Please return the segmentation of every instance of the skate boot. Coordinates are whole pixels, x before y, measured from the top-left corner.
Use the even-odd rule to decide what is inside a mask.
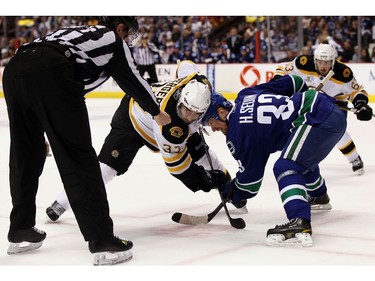
[[[46,237],[46,233],[44,231],[40,230],[35,227],[31,227],[33,228],[23,230],[11,231],[8,234],[8,240],[10,243],[7,252],[8,255],[23,253],[37,249],[41,247],[43,243],[43,241]]]
[[[303,218],[293,218],[289,222],[282,225],[276,225],[276,227],[267,231],[266,245],[275,246],[283,246],[281,247],[290,246],[295,246],[302,247],[312,246],[313,242],[311,236],[312,232],[311,225],[309,221]]]
[[[357,158],[351,162],[350,163],[352,164],[352,168],[353,172],[359,175],[362,175],[364,172],[364,164],[360,156],[357,157],[359,158]]]
[[[232,203],[232,204],[236,209],[242,213],[248,213],[248,210],[246,206],[247,203],[247,199],[244,199],[236,203]]]
[[[112,236],[111,238],[105,239],[89,241],[89,248],[90,252],[94,254],[94,265],[112,265],[124,262],[131,260],[133,256],[132,252],[130,250],[133,246],[132,242],[116,236]]]
[[[330,201],[330,199],[327,193],[323,195],[318,197],[314,197],[308,196],[308,202],[309,202],[311,206],[311,210],[331,210],[332,208],[331,204],[329,203]]]
[[[46,213],[48,217],[51,221],[57,221],[62,214],[66,211],[66,209],[60,205],[57,201],[54,201],[52,205],[46,209]]]

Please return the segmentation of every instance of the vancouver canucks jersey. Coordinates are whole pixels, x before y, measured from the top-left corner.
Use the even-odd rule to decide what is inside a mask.
[[[348,100],[352,102],[358,94],[363,95],[368,99],[368,95],[363,86],[358,83],[351,69],[346,65],[337,60],[336,60],[333,67],[334,74],[323,86],[322,90],[330,96],[334,97],[339,101],[344,101]],[[314,57],[313,55],[302,55],[297,57],[292,61],[280,64],[275,71],[275,76],[280,75],[293,74],[301,76],[305,81],[308,86],[317,87],[321,82],[324,77],[319,74],[315,68]]]
[[[235,101],[235,105],[228,116],[228,129],[226,137],[226,143],[233,156],[238,162],[239,167],[236,177],[236,184],[239,189],[246,186],[246,190],[252,190],[256,193],[260,187],[263,177],[266,164],[271,153],[282,150],[293,128],[303,124],[308,124],[312,125],[319,124],[325,120],[332,110],[334,106],[335,99],[311,89],[306,91],[306,85],[302,86],[302,78],[292,75],[287,75],[277,80],[244,89],[240,91]]]

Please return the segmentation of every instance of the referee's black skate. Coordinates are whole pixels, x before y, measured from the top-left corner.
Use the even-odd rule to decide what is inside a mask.
[[[43,241],[46,237],[46,233],[44,231],[40,230],[35,227],[30,228],[22,230],[13,231],[9,231],[8,236],[8,240],[10,243],[7,252],[8,255],[23,253],[37,249],[41,247],[43,243]]]
[[[311,206],[311,210],[331,210],[332,208],[331,204],[330,203],[330,199],[327,193],[323,195],[318,197],[314,197],[308,196],[308,202],[309,202]]]
[[[287,223],[280,225],[276,225],[275,228],[269,229],[267,232],[266,244],[272,246],[304,246],[302,247],[312,246],[313,242],[311,237],[312,231],[311,225],[309,221],[303,218],[294,218]]]
[[[59,218],[66,210],[59,202],[55,201],[54,201],[51,206],[46,209],[46,213],[49,219],[54,222],[55,220],[56,222]]]
[[[121,238],[119,237],[113,236],[106,239],[97,240],[89,241],[89,248],[90,252],[94,254],[94,265],[112,265],[128,261],[132,259],[133,255],[131,251],[133,245],[132,241]]]

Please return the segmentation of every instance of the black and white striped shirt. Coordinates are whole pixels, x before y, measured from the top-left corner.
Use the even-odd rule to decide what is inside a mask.
[[[133,49],[133,53],[134,59],[138,65],[151,65],[155,64],[155,55],[158,54],[158,50],[156,46],[152,43],[148,41],[148,48],[144,47],[145,46],[135,47]]]
[[[62,50],[67,57],[70,54],[76,64],[84,86],[84,94],[88,93],[96,88],[106,81],[110,76],[116,81],[121,89],[135,99],[143,109],[154,116],[159,114],[160,110],[153,93],[150,87],[147,83],[140,75],[135,65],[130,49],[126,43],[110,29],[104,26],[98,25],[96,26],[82,26],[63,28],[56,31],[43,37],[37,39],[29,45],[37,44],[46,45]]]

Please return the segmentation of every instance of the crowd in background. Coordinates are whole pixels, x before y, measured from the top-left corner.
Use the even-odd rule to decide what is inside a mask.
[[[133,48],[139,48],[142,37],[157,48],[153,53],[156,64],[175,63],[179,60],[189,59],[197,63],[258,63],[288,61],[301,54],[311,54],[316,46],[321,42],[326,41],[335,46],[338,52],[339,59],[344,62],[375,62],[375,17],[361,16],[275,16],[269,17],[221,16],[138,16],[141,35]],[[91,16],[57,16],[9,17],[1,16],[0,20],[1,66],[6,64],[19,46],[26,42],[30,42],[36,38],[62,27],[74,25],[97,24],[99,17]],[[299,33],[298,24],[299,19],[302,24],[302,33]]]

